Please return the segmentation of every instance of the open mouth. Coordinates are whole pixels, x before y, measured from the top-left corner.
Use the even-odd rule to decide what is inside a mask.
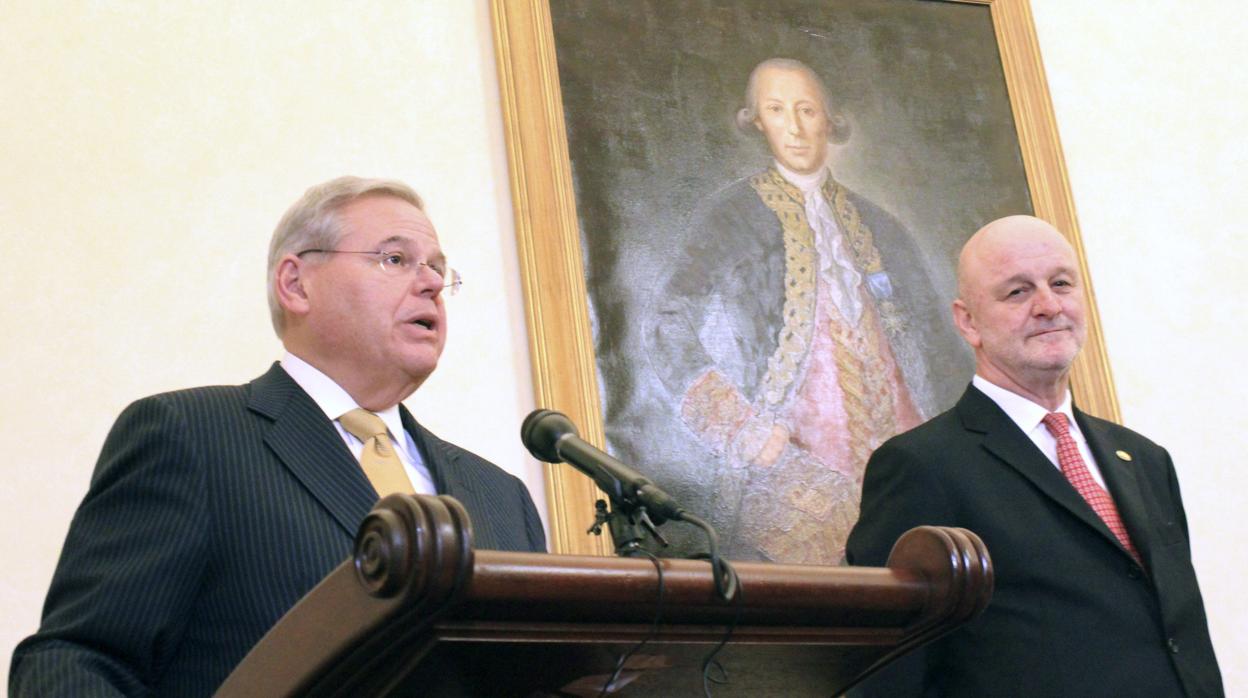
[[[410,324],[418,325],[428,330],[433,330],[433,324],[430,320],[420,319],[416,319],[418,320],[413,320]]]

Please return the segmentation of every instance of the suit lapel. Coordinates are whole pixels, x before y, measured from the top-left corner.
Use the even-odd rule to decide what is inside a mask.
[[[251,392],[249,408],[273,421],[264,436],[265,442],[281,462],[303,485],[349,535],[354,536],[360,523],[376,503],[377,495],[330,420],[319,407],[278,364],[274,363],[268,372],[250,384]]]
[[[1134,545],[1147,562],[1149,558],[1150,535],[1148,527],[1149,517],[1140,484],[1133,468],[1117,456],[1120,446],[1116,444],[1108,432],[1079,410],[1074,409],[1076,419],[1086,439],[1116,506]]]
[[[1044,495],[1120,547],[1112,533],[1065,477],[1044,455],[1000,407],[982,392],[971,385],[957,405],[957,409],[967,430],[983,434],[983,447],[1028,480]],[[1103,459],[1097,453],[1098,464]]]
[[[404,427],[412,437],[431,475],[438,493],[452,496],[464,501],[473,497],[473,486],[463,478],[463,470],[458,463],[459,455],[444,442],[427,430],[417,422],[405,406],[400,405],[400,414]]]

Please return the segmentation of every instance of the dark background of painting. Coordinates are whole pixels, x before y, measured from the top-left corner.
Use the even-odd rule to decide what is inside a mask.
[[[989,9],[982,5],[914,0],[864,0],[755,2],[550,0],[553,24],[608,447],[615,455],[647,472],[697,514],[709,510],[701,500],[719,465],[680,422],[671,397],[651,372],[641,339],[652,318],[653,295],[670,273],[667,262],[680,248],[692,211],[712,193],[765,167],[771,160],[762,136],[739,133],[734,124],[750,69],[763,59],[778,56],[803,60],[824,78],[833,104],[853,127],[848,143],[833,147],[833,170],[838,180],[891,212],[911,231],[928,259],[928,272],[945,301],[953,299],[955,254],[968,235],[993,217],[1032,210]],[[947,375],[933,376],[943,409],[952,404],[969,379],[964,356],[949,361]],[[680,549],[690,545],[679,530],[674,533]]]

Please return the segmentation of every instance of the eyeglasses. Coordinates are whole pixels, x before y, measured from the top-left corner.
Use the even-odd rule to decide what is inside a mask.
[[[403,251],[366,251],[315,249],[308,249],[299,252],[294,256],[301,257],[306,254],[316,253],[323,254],[359,254],[373,257],[384,274],[388,276],[399,277],[418,274],[421,268],[427,268],[442,280],[442,289],[450,295],[456,295],[463,283],[462,276],[454,269],[446,266],[444,262],[416,261]]]

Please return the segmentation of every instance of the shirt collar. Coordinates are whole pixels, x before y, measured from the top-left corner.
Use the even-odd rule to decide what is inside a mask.
[[[774,165],[783,178],[804,192],[816,191],[820,189],[827,179],[829,172],[826,163],[815,172],[810,174],[803,174],[795,172],[786,167],[777,160],[773,160]]]
[[[289,351],[284,354],[280,365],[291,377],[313,400],[331,421],[335,421],[344,414],[359,407],[350,394],[326,374]],[[376,413],[383,421],[394,437],[405,434],[398,404]]]
[[[973,385],[996,403],[1025,433],[1029,433],[1041,425],[1043,418],[1050,412],[1047,408],[1005,388],[999,386],[976,374],[972,380]],[[1078,432],[1078,426],[1074,419],[1070,392],[1067,388],[1062,402],[1054,412],[1066,415],[1072,431]]]

